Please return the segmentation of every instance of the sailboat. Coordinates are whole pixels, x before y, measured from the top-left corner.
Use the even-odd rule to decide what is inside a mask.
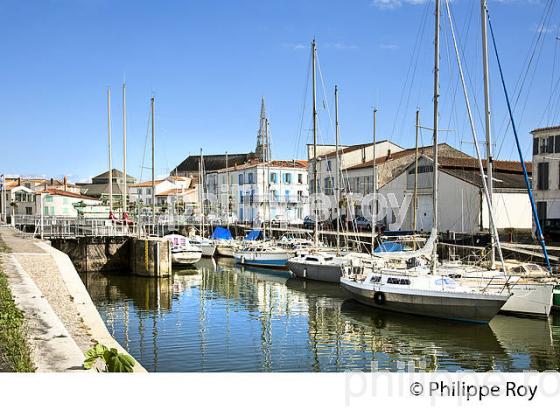
[[[204,202],[205,187],[204,178],[204,163],[203,154],[201,148],[200,153],[199,169],[200,179],[200,183],[201,189],[199,198],[200,202],[201,215],[200,222],[200,235],[189,238],[189,242],[194,245],[198,247],[202,250],[202,256],[208,257],[212,257],[216,250],[216,244],[212,241],[204,237],[205,225]]]
[[[337,223],[337,233],[336,237],[337,243],[336,253],[319,246],[318,235],[318,217],[316,207],[314,209],[315,214],[313,219],[315,223],[313,245],[297,252],[296,255],[287,262],[288,267],[298,278],[338,283],[343,271],[343,267],[351,264],[352,260],[348,255],[340,256],[340,224]],[[317,178],[317,120],[316,97],[316,44],[314,39],[312,45],[312,71],[313,103],[312,107],[313,111],[313,175],[314,191],[316,194],[318,189]],[[337,216],[336,221],[340,220],[339,197],[339,182],[340,170],[339,151],[338,147],[339,143],[338,110],[338,87],[335,87],[335,125],[336,141],[335,174],[336,210]]]
[[[553,289],[557,281],[551,277],[550,272],[544,272],[533,264],[529,270],[522,265],[509,268],[503,258],[498,231],[494,222],[492,200],[493,187],[492,152],[490,116],[489,81],[487,40],[488,11],[486,0],[481,0],[482,48],[484,83],[485,112],[486,153],[487,159],[486,178],[484,178],[484,170],[482,165],[480,152],[466,88],[450,12],[449,5],[446,1],[447,10],[461,77],[474,142],[478,157],[480,170],[483,180],[490,219],[489,229],[491,238],[491,244],[489,269],[452,263],[445,264],[440,268],[440,272],[459,280],[463,283],[485,287],[499,287],[509,286],[513,294],[502,308],[502,312],[516,315],[533,316],[545,318],[549,315],[553,302]],[[495,259],[496,249],[500,258],[501,272],[495,269]],[[524,171],[529,196],[532,200],[531,189],[525,169]],[[542,241],[543,249],[547,263],[546,248]],[[519,151],[521,164],[524,168],[523,157]],[[508,271],[513,275],[507,276]]]
[[[353,271],[341,278],[341,284],[358,302],[381,309],[403,313],[414,314],[438,318],[483,323],[487,323],[495,316],[510,297],[510,293],[504,287],[500,292],[494,289],[474,287],[459,283],[449,277],[438,275],[437,247],[438,185],[438,109],[439,87],[439,36],[440,0],[435,0],[435,42],[434,82],[433,171],[432,191],[433,201],[433,224],[430,236],[423,247],[417,251],[407,252],[386,252],[377,256],[377,266],[361,267],[361,271]],[[390,267],[389,260],[403,258],[407,263],[406,269]]]

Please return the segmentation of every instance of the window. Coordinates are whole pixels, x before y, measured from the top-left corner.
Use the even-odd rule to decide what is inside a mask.
[[[239,185],[243,185],[244,183],[244,181],[243,174],[239,174],[238,177],[238,183]]]
[[[298,174],[298,184],[302,184],[303,182],[303,174],[299,173],[301,174]]]
[[[406,285],[410,285],[410,281],[409,279],[399,278],[395,278],[389,277],[387,280],[387,284]]]
[[[540,142],[540,146],[539,153],[544,154],[542,153],[546,153],[546,145],[547,141],[546,138],[539,138]]]
[[[418,174],[427,173],[429,173],[433,171],[433,166],[431,165],[419,165],[418,168]],[[412,167],[408,172],[408,174],[415,174],[415,167]]]
[[[555,143],[554,152],[556,153],[560,153],[560,135],[557,135],[553,138],[555,138]]]
[[[273,183],[277,183],[277,174],[276,172],[272,172],[270,175],[270,182]]]
[[[537,202],[537,213],[539,221],[543,226],[546,220],[547,216],[547,202],[543,201],[539,201],[541,202]]]
[[[248,174],[248,182],[249,184],[253,184],[254,182],[254,175],[252,172]]]
[[[324,179],[324,194],[327,195],[333,195],[333,179],[332,177],[328,177]]]
[[[285,173],[284,176],[284,182],[287,184],[291,184],[292,180],[292,176],[291,173]]]
[[[549,136],[547,139],[547,153],[553,153],[554,151],[554,136]]]
[[[327,163],[327,171],[331,171],[332,169],[332,165],[330,160],[328,160]]]
[[[370,280],[371,283],[379,283],[381,280],[381,276],[372,276]]]
[[[32,215],[32,207],[27,207],[25,208],[26,214],[27,215]]]
[[[548,162],[541,162],[543,163],[538,163],[537,184],[537,189],[540,190],[548,190],[549,188],[549,166]]]
[[[289,203],[290,201],[290,190],[285,190],[285,202]]]
[[[240,204],[243,204],[244,202],[244,197],[243,192],[238,193],[240,194]]]
[[[539,152],[539,138],[534,138],[533,141],[533,155],[537,155]]]

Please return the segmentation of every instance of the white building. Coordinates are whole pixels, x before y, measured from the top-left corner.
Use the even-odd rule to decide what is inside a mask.
[[[147,181],[130,185],[128,188],[128,201],[137,205],[148,206],[152,206],[152,186],[154,187],[156,202],[156,206],[162,206],[174,202],[169,198],[186,192],[191,186],[192,179],[188,177],[172,176],[167,177],[167,178],[154,181]]]
[[[317,166],[318,192],[321,192],[329,196],[333,194],[336,163],[336,147],[331,145],[323,145],[317,147]],[[368,163],[374,159],[373,152],[373,143],[339,147],[339,166],[343,173],[348,168]],[[375,158],[380,158],[389,156],[393,153],[400,152],[403,148],[389,141],[385,140],[376,143],[375,152]],[[314,175],[313,145],[308,144],[308,167],[310,190],[313,191],[314,187],[313,179]],[[371,184],[373,179],[367,183]]]
[[[488,209],[477,160],[473,158],[455,158],[443,157],[439,159],[438,220],[438,230],[442,232],[451,231],[472,234],[488,231],[489,225]],[[494,189],[493,198],[495,222],[498,230],[530,230],[532,222],[530,202],[525,185],[520,163],[516,162],[494,160]],[[408,231],[413,230],[414,207],[412,202],[415,179],[415,165],[414,160],[392,179],[379,188],[379,193],[386,198],[394,194],[398,206],[388,210],[383,222],[388,229]],[[432,226],[433,206],[432,190],[433,172],[433,160],[426,155],[422,155],[418,162],[417,203],[416,213],[417,217],[416,230],[429,232]],[[405,201],[405,195],[410,196],[409,208],[400,208]]]
[[[266,221],[276,219],[293,221],[297,219],[302,219],[309,214],[309,206],[308,201],[309,193],[308,184],[307,161],[303,160],[274,160],[267,162],[252,161],[242,165],[207,173],[205,179],[205,190],[207,194],[206,207],[205,213],[213,213],[220,216],[235,215],[238,220],[242,222]]]
[[[544,232],[549,234],[553,233],[557,234],[560,230],[560,126],[554,126],[552,127],[542,128],[531,131],[533,138],[533,189],[539,219]]]
[[[97,199],[72,192],[55,189],[47,189],[47,190],[36,193],[34,200],[38,215],[40,213],[42,204],[43,216],[74,217],[78,217],[78,212],[75,206],[76,204],[81,203],[86,206],[96,206],[101,205],[101,201]]]

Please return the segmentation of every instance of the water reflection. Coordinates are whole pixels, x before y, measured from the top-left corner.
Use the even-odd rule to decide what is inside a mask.
[[[337,285],[293,279],[288,272],[235,266],[233,259],[204,259],[194,268],[175,271],[172,279],[154,279],[126,276],[106,276],[102,274],[86,274],[83,279],[111,333],[150,371],[341,371],[352,369],[369,371],[373,368],[392,370],[434,370],[518,371],[527,369],[556,370],[560,367],[558,352],[560,337],[560,317],[544,321],[498,316],[487,326],[471,325],[382,312],[357,304]]]

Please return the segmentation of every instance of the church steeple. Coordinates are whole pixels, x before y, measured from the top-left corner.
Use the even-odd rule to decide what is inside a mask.
[[[264,96],[261,101],[261,105],[260,122],[259,130],[257,136],[257,144],[255,152],[257,159],[262,162],[266,162],[271,160],[271,153],[269,137],[268,128],[269,124],[266,115]]]

